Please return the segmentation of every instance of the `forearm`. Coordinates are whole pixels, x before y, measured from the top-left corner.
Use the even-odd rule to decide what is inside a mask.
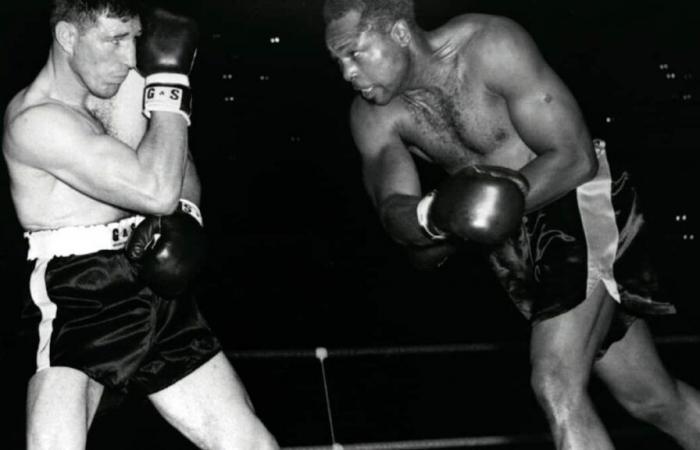
[[[526,177],[530,186],[525,205],[526,212],[535,211],[560,198],[595,176],[598,167],[596,158],[591,156],[593,152],[583,151],[574,153],[578,156],[573,157],[569,156],[563,157],[555,151],[551,151],[542,154],[531,161],[521,169],[520,173]]]
[[[178,114],[155,111],[152,115],[148,128],[137,150],[137,156],[141,165],[150,176],[155,193],[154,194],[168,204],[172,204],[173,208],[180,197],[187,165],[188,141],[187,126],[183,117]]]
[[[188,200],[199,206],[201,201],[201,185],[199,177],[191,155],[192,154],[188,154],[185,170],[185,173],[180,198]]]
[[[423,247],[433,245],[436,243],[425,235],[418,221],[416,209],[421,197],[415,196],[398,194],[394,194],[385,199],[378,205],[378,209],[380,220],[384,228],[394,241],[400,244],[408,246]]]
[[[188,142],[188,127],[190,123],[191,105],[191,93],[189,75],[195,58],[198,34],[197,24],[191,18],[173,13],[160,7],[154,7],[147,10],[140,18],[144,24],[143,33],[138,41],[136,50],[138,71],[144,78],[143,114],[150,119],[148,129],[137,151],[139,160],[147,167],[154,170],[153,175],[155,184],[159,190],[159,200],[166,201],[165,205],[173,207],[168,213],[172,212],[181,196],[187,164]]]
[[[451,255],[456,252],[456,247],[452,242],[444,241],[435,241],[427,237],[422,230],[418,222],[416,208],[421,197],[395,194],[383,201],[379,206],[380,219],[383,226],[393,240],[404,246],[410,262],[417,270],[429,270],[438,267]]]

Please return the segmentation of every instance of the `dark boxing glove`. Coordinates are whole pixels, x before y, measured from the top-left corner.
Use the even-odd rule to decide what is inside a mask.
[[[179,210],[169,216],[149,216],[140,223],[132,233],[126,246],[126,255],[136,268],[140,279],[148,285],[152,291],[164,298],[174,298],[184,293],[192,280],[204,263],[205,251],[205,238],[201,223],[201,215],[195,204],[181,199]]]
[[[434,191],[425,196],[418,204],[417,211],[419,224],[432,239],[444,239],[448,237],[455,237],[483,244],[493,244],[503,241],[520,226],[524,212],[525,200],[529,187],[527,180],[518,172],[510,169],[493,166],[469,166],[457,172],[448,178]]]
[[[181,113],[190,124],[191,96],[189,76],[195,57],[198,33],[196,23],[190,18],[177,15],[159,8],[155,8],[143,16],[143,30],[137,46],[137,68],[145,80],[143,111],[145,116],[150,118],[151,111],[167,111]]]

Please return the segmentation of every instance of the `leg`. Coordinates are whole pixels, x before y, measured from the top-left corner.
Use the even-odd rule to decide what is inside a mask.
[[[88,429],[89,429],[93,421],[99,405],[104,390],[104,386],[93,379],[89,379],[88,383],[87,394],[87,425]]]
[[[85,449],[87,430],[97,408],[102,392],[102,385],[91,380],[82,372],[66,367],[52,367],[36,373],[29,382],[27,397],[27,449]]]
[[[242,384],[224,354],[220,353],[189,375],[170,386],[150,396],[152,402],[164,418],[200,448],[209,449],[278,449],[276,441],[256,416]]]
[[[600,282],[590,297],[573,309],[559,316],[537,323],[533,328],[531,344],[532,384],[537,400],[546,413],[557,449],[586,450],[613,449],[612,443],[593,407],[587,391],[587,387],[594,358],[609,327],[612,315],[615,309],[615,303],[608,295]]]
[[[700,392],[681,381],[672,378],[663,365],[656,350],[650,333],[646,325],[641,319],[632,325],[622,340],[613,344],[604,357],[594,365],[594,371],[608,387],[616,399],[634,416],[655,426],[672,436],[684,449],[700,449]]]

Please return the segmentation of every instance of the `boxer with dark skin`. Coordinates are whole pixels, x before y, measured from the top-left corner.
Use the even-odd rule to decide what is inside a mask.
[[[196,224],[201,185],[188,150],[189,107],[181,102],[149,103],[148,92],[188,93],[188,75],[195,46],[195,28],[190,19],[159,10],[153,13],[144,32],[137,10],[129,2],[117,0],[76,1],[56,0],[52,13],[53,39],[47,62],[35,79],[9,102],[4,119],[3,153],[9,170],[13,202],[29,243],[28,265],[31,271],[22,317],[22,332],[27,341],[34,372],[27,392],[27,449],[85,449],[87,434],[105,386],[115,390],[144,393],[164,418],[201,449],[278,449],[275,440],[256,416],[244,388],[195,305],[186,293],[167,299],[151,289],[125,254],[126,240],[143,233],[137,225],[152,220],[167,221],[178,213]],[[137,38],[141,40],[138,68],[150,83],[145,90],[144,78],[137,74]],[[146,97],[146,118],[141,114],[144,91]]]
[[[478,14],[459,15],[435,30],[423,31],[415,22],[412,0],[325,0],[326,44],[345,78],[358,93],[350,108],[351,131],[361,156],[364,185],[390,238],[409,249],[424,268],[438,266],[468,238],[452,209],[482,214],[465,182],[465,167],[509,180],[524,192],[524,224],[504,240],[502,230],[494,230],[491,240],[478,237],[470,240],[491,246],[486,251],[504,287],[532,323],[530,346],[532,388],[547,417],[557,449],[610,449],[614,446],[592,403],[587,390],[590,374],[596,374],[628,412],[668,433],[685,449],[700,448],[700,396],[694,388],[672,377],[662,365],[642,313],[671,313],[674,307],[634,293],[633,287],[615,283],[612,277],[612,260],[618,274],[618,265],[641,228],[641,215],[631,206],[624,216],[630,219],[621,225],[596,215],[599,209],[618,208],[619,194],[610,188],[611,177],[603,143],[592,139],[578,105],[571,92],[544,59],[530,35],[518,23],[503,17]],[[414,157],[443,168],[446,179],[433,193],[422,192]],[[565,222],[577,219],[571,230],[559,228],[545,247],[533,248],[527,243],[536,241],[533,220],[552,221],[561,216]],[[520,207],[516,200],[507,200],[494,215],[506,215]],[[593,239],[596,235],[609,236],[617,253]],[[557,276],[558,266],[574,267],[565,277]],[[485,221],[487,234],[501,222],[491,219]],[[638,299],[636,313],[624,307]],[[573,215],[558,212],[574,204]],[[597,260],[609,262],[599,266],[585,265]],[[558,257],[551,265],[539,262]]]

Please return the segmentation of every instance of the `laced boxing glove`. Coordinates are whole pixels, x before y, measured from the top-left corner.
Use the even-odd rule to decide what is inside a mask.
[[[185,200],[180,200],[180,206],[176,212],[167,216],[148,216],[134,230],[128,240],[125,251],[127,257],[136,268],[139,278],[150,287],[153,292],[166,299],[177,297],[186,291],[191,281],[203,266],[206,250],[206,245],[200,213],[196,205]]]
[[[419,223],[428,236],[434,239],[442,239],[454,237],[483,244],[495,244],[504,240],[516,230],[521,223],[524,212],[525,198],[529,189],[528,181],[516,171],[496,166],[469,166],[448,177],[438,188],[427,195],[419,202],[417,209]]]
[[[159,8],[155,8],[143,16],[143,30],[137,46],[137,68],[145,80],[143,111],[145,116],[150,118],[152,111],[167,111],[181,113],[190,125],[191,105],[191,96],[189,76],[195,57],[198,34],[196,23],[188,17],[177,15]]]

